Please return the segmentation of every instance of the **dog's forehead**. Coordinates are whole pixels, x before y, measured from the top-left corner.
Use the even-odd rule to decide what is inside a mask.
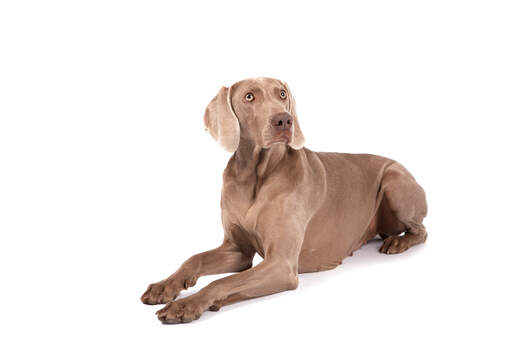
[[[283,82],[277,79],[262,77],[258,77],[260,78],[253,78],[245,79],[234,84],[234,86],[236,86],[240,88],[244,88],[259,87],[266,89],[277,86],[277,87],[281,87],[283,86]]]

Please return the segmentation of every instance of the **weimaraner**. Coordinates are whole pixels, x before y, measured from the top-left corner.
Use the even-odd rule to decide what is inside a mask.
[[[198,319],[205,310],[217,311],[225,305],[247,299],[298,288],[298,273],[315,272],[331,269],[341,264],[342,260],[378,234],[384,239],[380,252],[387,254],[400,253],[426,240],[427,234],[422,222],[427,213],[426,197],[422,188],[402,165],[392,160],[374,155],[313,152],[303,146],[305,141],[297,117],[294,100],[286,83],[271,78],[254,78],[238,82],[228,88],[224,86],[207,106],[204,118],[206,129],[220,145],[233,154],[224,172],[221,200],[222,223],[224,230],[224,242],[217,248],[192,256],[171,276],[157,283],[151,284],[141,298],[144,304],[167,304],[156,313],[163,323],[181,323]],[[180,291],[194,285],[199,276],[231,272],[240,272],[214,281],[193,295],[174,301]],[[252,261],[256,251],[263,259],[262,263],[252,268]]]

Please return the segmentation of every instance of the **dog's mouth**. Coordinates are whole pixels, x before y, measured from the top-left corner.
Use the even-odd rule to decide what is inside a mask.
[[[270,139],[270,144],[283,143],[287,144],[290,142],[292,133],[291,132],[290,130],[286,130],[275,134],[271,140]]]

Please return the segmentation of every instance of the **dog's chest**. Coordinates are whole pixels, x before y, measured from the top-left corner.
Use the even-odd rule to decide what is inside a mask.
[[[275,197],[275,189],[269,181],[264,181],[258,182],[254,181],[249,183],[231,182],[233,183],[225,183],[222,194],[222,215],[227,219],[226,223],[239,226],[251,234],[258,235],[257,229],[260,218],[271,207]]]
[[[264,258],[264,239],[262,235],[258,230],[258,217],[261,213],[262,201],[258,194],[254,195],[254,188],[242,185],[236,186],[224,186],[221,203],[223,220],[226,231],[237,244],[242,245],[248,245],[257,252]]]
[[[255,207],[260,205],[260,198],[256,183],[232,183],[230,184],[225,184],[223,189],[222,198],[222,205],[223,214],[234,219],[233,223],[240,225],[249,230],[253,227],[255,217],[253,212]]]

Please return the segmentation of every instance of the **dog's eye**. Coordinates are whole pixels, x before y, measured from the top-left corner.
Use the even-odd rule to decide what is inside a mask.
[[[285,90],[281,90],[280,95],[280,96],[282,99],[286,99],[287,95]]]
[[[248,92],[245,96],[246,101],[250,102],[254,100],[254,96],[253,94],[249,92],[249,94]]]

